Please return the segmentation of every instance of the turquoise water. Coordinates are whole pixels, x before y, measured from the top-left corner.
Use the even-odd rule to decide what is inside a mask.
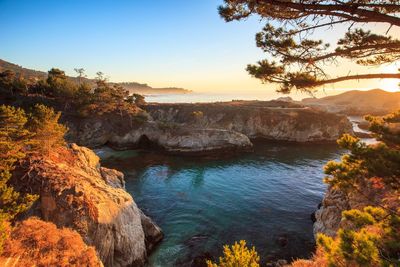
[[[343,151],[339,150],[336,145],[318,145],[257,143],[254,152],[234,156],[190,157],[168,156],[158,152],[132,151],[124,151],[118,152],[107,149],[97,151],[102,158],[103,165],[121,170],[125,173],[126,187],[142,210],[157,222],[165,233],[165,238],[150,257],[149,266],[194,266],[193,262],[202,261],[204,256],[217,258],[221,253],[223,244],[231,244],[235,241],[245,239],[250,245],[254,245],[262,258],[263,262],[275,259],[290,259],[309,256],[314,247],[310,215],[321,201],[326,187],[322,182],[323,174],[322,167],[328,160],[339,159]]]

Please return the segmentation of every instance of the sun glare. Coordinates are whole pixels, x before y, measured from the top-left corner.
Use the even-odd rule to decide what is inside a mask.
[[[379,87],[384,90],[386,91],[393,92],[400,91],[400,79],[381,79],[379,82]],[[395,64],[397,63],[389,65],[383,66],[382,66],[379,68],[382,73],[394,73],[398,72],[400,68],[400,64]]]

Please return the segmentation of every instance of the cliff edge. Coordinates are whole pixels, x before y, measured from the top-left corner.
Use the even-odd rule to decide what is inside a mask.
[[[13,183],[20,191],[30,191],[41,196],[36,204],[32,207],[27,216],[35,215],[46,221],[52,222],[58,227],[64,227],[71,228],[79,233],[87,245],[94,246],[97,253],[105,266],[142,266],[146,262],[148,253],[163,237],[161,229],[140,211],[131,195],[124,190],[124,178],[122,172],[101,167],[98,156],[90,149],[72,144],[67,147],[62,147],[44,157],[33,157],[18,170],[20,174],[15,176]]]

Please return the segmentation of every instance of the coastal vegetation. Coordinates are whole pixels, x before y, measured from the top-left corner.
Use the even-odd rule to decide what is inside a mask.
[[[137,104],[143,105],[145,102],[143,96],[136,94],[130,95],[128,91],[118,84],[111,85],[104,77],[103,73],[99,72],[94,85],[86,82],[75,82],[68,78],[62,70],[53,67],[48,73],[47,78],[35,78],[26,79],[10,70],[6,70],[0,73],[0,92],[2,104],[10,104],[22,107],[26,109],[38,104],[44,104],[64,113],[66,115],[82,117],[93,116],[100,116],[104,114],[115,112],[121,116],[131,117],[137,115],[141,111]],[[79,81],[83,74],[80,72],[77,77]]]
[[[61,114],[54,112],[54,110],[43,105],[37,104],[33,108],[27,115],[23,109],[4,105],[0,105],[0,177],[0,218],[1,230],[0,251],[9,230],[9,225],[17,215],[27,210],[38,197],[37,195],[27,194],[22,194],[14,189],[8,182],[12,177],[12,172],[21,161],[34,157],[36,155],[48,154],[50,150],[65,145],[64,136],[67,129],[62,125],[57,122]]]
[[[272,258],[271,266],[289,265],[294,267],[345,266],[394,267],[400,264],[400,110],[384,116],[365,116],[370,131],[377,142],[369,145],[350,134],[354,131],[346,112],[333,113],[319,109],[316,100],[297,102],[287,98],[269,101],[235,101],[219,103],[176,104],[146,103],[144,96],[137,92],[190,92],[180,88],[152,88],[148,85],[133,82],[121,83],[109,82],[101,71],[95,79],[88,79],[83,68],[75,68],[76,77],[68,77],[62,69],[52,68],[47,73],[32,71],[0,60],[0,265],[27,266],[144,266],[150,253],[163,237],[161,229],[139,209],[133,198],[125,189],[124,173],[101,166],[99,157],[87,147],[109,146],[118,149],[157,149],[165,153],[182,154],[223,153],[250,151],[258,138],[271,141],[316,142],[336,141],[347,153],[338,161],[329,161],[324,168],[327,192],[336,191],[343,195],[346,207],[336,207],[338,222],[332,234],[315,230],[315,250],[310,259],[296,259],[288,264],[291,251],[279,262],[279,253],[260,254],[244,240],[223,247],[222,256],[214,261],[215,252],[201,251],[196,257],[187,252],[190,262],[210,267],[256,267]],[[400,1],[349,1],[225,0],[218,13],[227,21],[242,20],[254,14],[267,23],[256,36],[256,44],[268,57],[247,67],[248,74],[264,82],[278,84],[280,93],[290,93],[296,90],[312,94],[318,87],[344,81],[366,79],[400,79],[400,73],[367,73],[330,76],[328,69],[340,60],[349,61],[363,67],[379,66],[400,61],[400,40],[389,35],[391,29],[400,27]],[[164,218],[176,211],[194,214],[197,218],[208,218],[198,226],[180,213],[177,225],[185,231],[183,223],[206,233],[189,236],[183,243],[190,252],[214,247],[203,241],[222,242],[217,238],[209,238],[216,232],[228,240],[239,227],[234,223],[256,225],[250,232],[264,241],[268,234],[282,250],[287,249],[290,233],[277,233],[261,224],[251,224],[251,217],[273,218],[285,212],[284,223],[293,218],[293,210],[302,205],[296,200],[310,197],[303,180],[309,169],[298,171],[292,180],[285,172],[287,166],[298,170],[300,165],[292,164],[292,155],[281,164],[275,184],[285,175],[286,181],[277,187],[282,196],[294,199],[291,209],[284,210],[279,199],[277,212],[265,207],[268,193],[256,190],[272,182],[255,171],[264,162],[280,163],[271,148],[259,164],[251,159],[242,161],[248,166],[244,179],[227,181],[221,172],[237,179],[242,170],[237,168],[230,174],[228,164],[219,159],[212,163],[219,179],[215,188],[204,177],[210,174],[198,166],[204,161],[197,158],[189,165],[186,158],[172,156],[192,169],[182,174],[188,185],[177,184],[170,176],[178,173],[180,163],[170,164],[173,160],[162,160],[161,169],[146,171],[131,169],[125,173],[136,178],[143,173],[153,176],[149,183],[160,185],[166,181],[168,194],[162,195],[161,187],[151,190],[146,186],[152,201],[159,197],[167,206],[154,207],[167,213],[157,214],[158,218]],[[329,28],[344,29],[344,35],[332,44],[312,37],[315,33]],[[335,109],[340,102],[347,111],[364,113],[371,103],[363,103],[363,109],[354,109],[347,101],[353,102],[354,94],[324,100],[332,101]],[[204,197],[203,206],[184,207],[190,189],[196,189],[196,199]],[[185,246],[169,246],[168,264],[177,264],[181,259],[171,259]],[[136,168],[140,162],[127,162],[130,152],[114,159],[122,166]],[[377,22],[388,26],[385,34],[363,28]],[[374,109],[378,113],[399,108],[398,101],[391,99],[384,108]],[[298,243],[309,247],[307,254],[314,248],[309,235]],[[236,189],[229,200],[224,194],[224,186]],[[230,226],[222,231],[210,224],[223,224],[230,220]],[[299,181],[301,194],[295,199],[293,185]],[[239,201],[256,203],[254,209],[238,205]],[[318,201],[323,187],[319,187],[312,192]],[[204,216],[206,209],[214,209],[213,217]],[[267,184],[255,183],[257,176],[262,177]],[[242,185],[251,187],[245,198]],[[156,160],[149,155],[148,164],[155,165]],[[135,151],[136,160],[141,162],[140,151]],[[241,218],[225,216],[233,212]],[[289,145],[288,154],[294,153],[293,147]],[[224,168],[217,168],[216,164],[225,164]],[[295,215],[303,220],[303,212]],[[216,205],[228,201],[228,206]],[[271,169],[263,168],[271,176]],[[308,216],[308,207],[302,211]],[[317,221],[317,212],[311,216]]]
[[[226,245],[224,248],[223,257],[220,257],[218,264],[214,263],[211,261],[207,261],[207,267],[232,267],[236,266],[245,267],[255,267],[259,266],[260,257],[258,255],[253,246],[250,250],[246,245],[246,241],[242,240],[240,242],[236,242],[231,246]]]

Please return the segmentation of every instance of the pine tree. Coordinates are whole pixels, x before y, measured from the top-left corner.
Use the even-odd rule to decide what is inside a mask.
[[[34,149],[33,150],[38,153],[43,153],[48,154],[50,150],[65,144],[64,136],[68,128],[63,125],[58,123],[61,113],[59,112],[55,112],[53,109],[41,104],[37,104],[33,109],[31,114],[29,116],[29,122],[27,126],[29,130],[35,134],[33,138]]]
[[[21,109],[2,105],[0,108],[0,251],[6,235],[7,222],[13,219],[17,214],[26,210],[37,198],[36,196],[28,194],[23,196],[12,187],[8,185],[8,182],[11,177],[11,172],[15,167],[15,163],[19,160],[25,158],[28,148],[31,144],[30,141],[33,135],[24,128],[27,122],[27,118],[24,111]]]

